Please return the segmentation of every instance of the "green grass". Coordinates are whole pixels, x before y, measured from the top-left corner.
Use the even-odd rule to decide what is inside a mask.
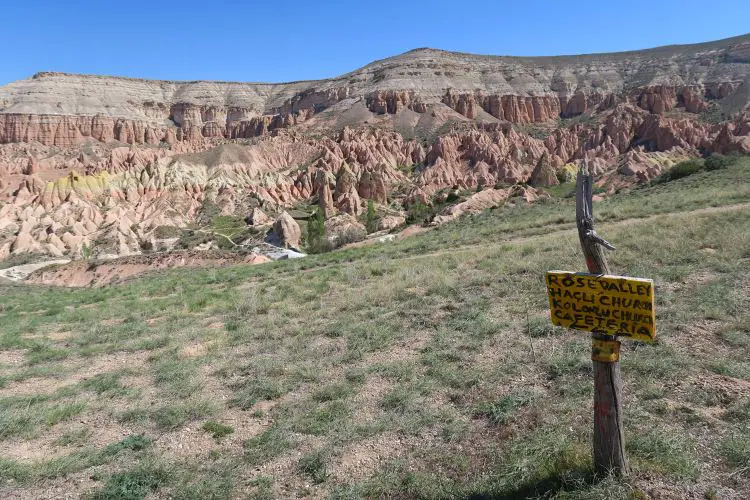
[[[750,258],[750,222],[746,208],[685,214],[690,210],[746,203],[750,198],[750,163],[744,158],[736,164],[608,197],[594,206],[598,231],[618,248],[608,256],[614,272],[656,280],[657,343],[650,345],[624,341],[621,366],[625,393],[625,435],[634,476],[629,480],[593,477],[590,448],[592,423],[590,342],[588,336],[549,325],[543,275],[549,269],[583,270],[575,229],[573,200],[562,196],[534,205],[497,208],[395,243],[345,250],[264,265],[166,271],[95,290],[0,284],[0,381],[0,440],[4,445],[23,440],[55,447],[55,459],[37,461],[1,459],[0,475],[30,498],[74,472],[98,477],[94,498],[170,496],[177,498],[283,498],[295,496],[438,498],[493,497],[624,498],[665,482],[679,495],[690,494],[695,483],[745,493],[726,472],[742,474],[750,407],[742,388],[747,379]],[[216,438],[209,449],[187,449],[176,455],[167,445],[179,436],[195,432]],[[96,449],[99,429],[90,422],[126,429],[138,436]],[[362,454],[369,457],[356,476],[341,463]]]
[[[750,429],[744,428],[740,433],[729,436],[723,439],[719,444],[719,452],[732,468],[748,470],[750,467],[750,436],[747,434]]]
[[[637,466],[678,479],[696,479],[698,472],[698,461],[694,442],[679,429],[668,430],[664,428],[656,430],[650,430],[642,434],[636,434],[627,439],[626,450],[636,462]]]
[[[326,462],[327,458],[326,453],[321,450],[309,453],[300,458],[298,465],[299,471],[310,478],[315,484],[323,483],[328,477]]]
[[[206,432],[210,434],[214,439],[219,440],[224,437],[234,432],[234,428],[214,421],[208,421],[203,424],[202,429]]]
[[[479,405],[475,413],[478,415],[487,417],[493,423],[500,425],[506,424],[517,415],[519,409],[532,403],[534,399],[534,394],[527,391],[520,391],[503,396],[496,401]]]
[[[108,478],[102,488],[94,492],[90,495],[91,500],[139,500],[144,498],[169,482],[171,478],[170,471],[158,465],[142,464],[134,468],[123,472],[114,474]]]
[[[272,427],[255,437],[247,440],[244,444],[244,457],[247,462],[252,465],[256,465],[278,456],[293,447],[293,443],[283,430],[276,427]]]
[[[129,435],[122,440],[98,449],[85,448],[79,451],[45,460],[30,462],[32,463],[0,458],[0,481],[13,481],[21,484],[58,478],[90,468],[95,467],[121,459],[126,456],[135,457],[140,455],[152,445],[153,439],[143,435]],[[60,444],[65,445],[75,444],[68,439],[60,439]]]

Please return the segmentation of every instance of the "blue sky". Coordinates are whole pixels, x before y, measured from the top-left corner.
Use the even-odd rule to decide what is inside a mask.
[[[630,50],[668,44],[691,43],[750,33],[750,0],[698,1],[530,1],[378,1],[366,2],[348,1],[209,1],[129,0],[125,2],[58,0],[4,0],[0,6],[4,52],[0,60],[0,84],[28,77],[43,70],[182,80],[205,79],[240,81],[284,81],[330,77],[355,69],[369,62],[420,47],[499,55],[549,55]]]

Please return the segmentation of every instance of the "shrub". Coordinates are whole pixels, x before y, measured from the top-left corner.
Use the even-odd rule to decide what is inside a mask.
[[[474,414],[478,416],[485,416],[493,423],[499,425],[505,425],[512,419],[520,408],[529,405],[534,399],[534,394],[526,391],[521,391],[509,394],[502,397],[496,401],[482,404],[475,410]]]
[[[366,219],[365,225],[367,233],[374,233],[377,229],[377,218],[375,209],[374,204],[372,200],[368,200],[367,206]]]
[[[407,222],[412,223],[417,223],[422,224],[428,222],[432,214],[430,208],[425,204],[418,200],[410,206],[407,213]]]
[[[347,244],[362,241],[366,236],[366,232],[362,231],[361,227],[353,227],[347,227],[345,230],[326,239],[328,242],[327,248],[332,249],[338,248]]]
[[[726,156],[719,154],[713,154],[705,159],[704,166],[707,171],[712,171],[726,168],[737,162],[737,157],[733,156]]]
[[[86,261],[90,260],[93,254],[93,246],[90,246],[84,243],[81,247],[81,253],[83,260],[87,260]]]
[[[306,242],[307,251],[310,253],[319,253],[330,250],[325,243],[325,217],[322,211],[318,209],[312,215],[309,219],[307,226]]]
[[[693,159],[681,162],[675,165],[670,169],[662,174],[660,177],[655,180],[656,184],[675,180],[689,176],[698,172],[704,168],[704,161],[701,159]]]

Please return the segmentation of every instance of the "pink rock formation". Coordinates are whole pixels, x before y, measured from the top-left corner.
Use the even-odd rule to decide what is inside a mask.
[[[355,216],[362,214],[362,209],[359,195],[356,186],[357,181],[354,175],[346,164],[344,163],[338,171],[335,191],[334,195],[336,208],[343,212]]]
[[[278,243],[286,248],[300,248],[301,230],[297,222],[290,216],[288,212],[284,211],[276,220],[273,225],[273,233]]]

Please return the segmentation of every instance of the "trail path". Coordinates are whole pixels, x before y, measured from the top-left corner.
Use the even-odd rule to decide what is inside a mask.
[[[565,228],[557,228],[553,226],[542,226],[536,229],[542,230],[546,227],[555,228],[547,232],[528,236],[514,237],[490,243],[474,243],[422,254],[406,256],[398,260],[409,260],[446,255],[471,251],[477,248],[494,248],[510,244],[517,245],[550,237],[568,234],[577,235],[577,230],[574,223],[559,224]],[[671,218],[683,216],[695,216],[714,213],[740,210],[745,209],[750,210],[750,203],[737,204],[697,209],[689,211],[669,212],[641,217],[633,217],[610,222],[601,223],[601,232],[605,233],[607,229],[623,226],[634,222],[641,223],[663,218]]]
[[[0,278],[5,278],[14,281],[23,281],[28,275],[37,270],[51,265],[60,264],[66,264],[72,261],[69,259],[60,259],[34,263],[25,264],[4,269],[0,269]]]
[[[526,236],[512,236],[489,243],[473,243],[421,254],[398,256],[390,256],[391,259],[404,261],[430,258],[469,252],[480,248],[484,249],[501,247],[507,245],[517,245],[566,234],[577,235],[577,230],[574,223],[565,223],[537,227],[532,229],[541,231],[548,227],[550,229],[543,233]],[[711,213],[726,212],[746,209],[750,211],[750,203],[737,204],[709,207],[685,211],[668,212],[640,217],[632,217],[614,221],[600,223],[602,235],[609,229],[635,223],[646,222],[658,219],[688,216],[698,216]],[[304,270],[304,272],[314,272],[340,265],[340,262]]]

